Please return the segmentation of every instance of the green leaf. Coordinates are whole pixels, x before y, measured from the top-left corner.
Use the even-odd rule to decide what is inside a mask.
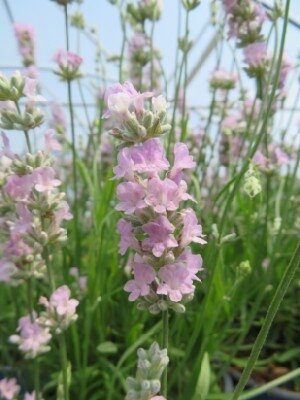
[[[296,347],[296,348],[291,349],[284,352],[280,354],[276,354],[275,353],[274,358],[277,362],[284,363],[297,358],[298,357],[300,357],[300,347]]]
[[[201,365],[200,372],[197,383],[195,392],[193,398],[193,400],[204,400],[206,399],[209,392],[210,384],[210,378],[211,374],[210,367],[209,354],[206,352],[204,355]]]
[[[104,342],[97,346],[97,351],[103,354],[115,354],[118,350],[117,345],[112,342],[108,341],[106,342]]]

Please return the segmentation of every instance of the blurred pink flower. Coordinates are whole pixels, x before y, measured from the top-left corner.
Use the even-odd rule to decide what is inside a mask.
[[[0,381],[0,397],[4,399],[5,400],[14,400],[17,396],[19,393],[21,388],[18,384],[17,386],[17,382],[15,378],[7,379],[9,378],[5,378],[1,380]]]

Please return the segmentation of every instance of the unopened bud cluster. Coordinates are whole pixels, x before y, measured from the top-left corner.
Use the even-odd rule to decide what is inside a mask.
[[[262,191],[262,187],[260,181],[258,177],[258,173],[255,169],[252,164],[250,164],[248,170],[245,175],[243,188],[245,192],[248,196],[252,198],[258,195]]]
[[[27,131],[35,128],[41,125],[43,122],[44,117],[42,112],[36,105],[37,102],[46,100],[41,96],[36,94],[36,80],[23,76],[17,70],[10,79],[0,74],[0,101],[2,101],[0,112],[0,128],[8,130],[16,130]],[[24,98],[25,104],[23,110],[18,102]]]
[[[138,349],[138,361],[136,377],[135,378],[129,377],[127,380],[127,394],[124,400],[150,400],[154,398],[163,400],[165,398],[160,396],[153,397],[159,393],[161,386],[160,380],[163,372],[167,366],[169,361],[167,354],[167,349],[160,349],[158,344],[155,341],[148,350]]]
[[[130,2],[127,6],[127,12],[129,20],[134,27],[139,26],[143,26],[146,20],[157,21],[160,17],[162,10],[162,0],[140,0],[136,3]]]

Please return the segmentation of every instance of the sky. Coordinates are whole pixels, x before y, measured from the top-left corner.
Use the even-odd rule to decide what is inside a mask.
[[[15,21],[26,23],[34,26],[37,38],[37,64],[45,69],[40,72],[43,94],[48,99],[66,102],[66,89],[63,83],[58,82],[57,78],[51,71],[54,65],[52,59],[55,52],[58,48],[65,48],[65,39],[64,16],[62,10],[54,1],[46,0],[6,0],[9,4]],[[87,25],[95,28],[103,46],[110,55],[120,53],[122,34],[120,28],[118,9],[106,0],[84,0],[80,8],[84,14]],[[154,34],[154,42],[163,55],[162,62],[168,76],[172,76],[174,70],[177,41],[178,0],[164,0],[164,6],[161,20],[156,26]],[[211,26],[206,26],[210,18],[210,0],[202,0],[201,5],[190,14],[190,36],[193,40],[199,36],[199,32],[204,32],[191,51],[188,68],[192,69],[200,57],[213,36],[214,32]],[[4,7],[4,0],[0,0],[0,71],[8,74],[20,67],[20,60],[10,21]],[[207,107],[210,97],[208,79],[215,66],[216,54],[212,53],[188,88],[188,104]],[[84,59],[84,71],[87,75],[94,73],[95,47],[87,38],[81,35],[80,40],[80,53]],[[289,26],[287,36],[286,53],[295,64],[300,52],[300,43],[297,39],[300,33],[296,28]],[[230,40],[225,46],[222,67],[226,69],[230,69],[232,58],[230,47]],[[88,79],[83,79],[84,92],[88,103],[92,103],[92,82]],[[299,85],[298,80],[292,82],[289,88],[289,97],[287,105],[292,105]],[[71,48],[74,52],[78,50],[78,36],[75,28],[70,28]],[[300,0],[291,0],[290,16],[300,16]],[[116,70],[113,65],[108,65],[107,75],[116,80]],[[70,14],[79,7],[74,2],[69,9]],[[79,93],[75,89],[75,102],[80,103]],[[78,106],[77,115],[81,119],[82,110]],[[252,82],[248,88],[250,92],[254,90]],[[184,14],[181,18],[182,25],[181,34],[183,31]],[[89,107],[89,113],[93,115],[93,110]],[[242,60],[241,54],[236,55]],[[269,26],[266,30],[267,34]]]

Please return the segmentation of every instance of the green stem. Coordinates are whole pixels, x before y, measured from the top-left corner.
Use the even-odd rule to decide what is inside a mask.
[[[275,294],[268,309],[264,322],[258,335],[256,339],[253,347],[248,361],[240,379],[236,387],[233,395],[231,400],[237,400],[245,387],[247,383],[267,337],[269,331],[275,316],[279,308],[289,286],[294,276],[296,271],[300,265],[300,242],[299,242],[291,260],[278,286]]]
[[[35,400],[40,400],[40,376],[39,363],[37,358],[35,358],[34,361],[34,384],[35,396]]]
[[[162,348],[168,350],[168,338],[169,324],[168,320],[169,316],[168,314],[168,310],[162,312],[163,324],[163,328],[162,335],[163,333],[162,344]],[[162,377],[162,395],[166,397],[167,398],[168,377],[167,372],[167,366]]]
[[[64,400],[69,400],[68,378],[68,368],[67,351],[66,342],[64,333],[60,333],[59,338],[60,353],[61,361],[63,378],[63,382]]]
[[[68,101],[69,113],[70,117],[71,127],[72,147],[71,145],[72,153],[72,161],[73,183],[74,198],[73,217],[74,227],[75,243],[75,247],[74,251],[75,261],[78,265],[80,258],[80,235],[78,223],[78,193],[77,180],[76,149],[76,140],[74,120],[74,113],[72,99],[72,90],[71,81],[67,80]],[[66,41],[67,51],[69,51],[69,42],[68,19],[68,9],[66,4],[64,9],[65,11],[65,25]]]
[[[267,107],[263,122],[260,130],[256,140],[246,155],[245,160],[246,160],[242,167],[240,172],[235,181],[233,188],[228,197],[228,199],[225,205],[220,224],[219,233],[221,239],[222,235],[228,210],[234,198],[236,192],[241,182],[244,175],[248,168],[249,162],[252,158],[256,151],[262,139],[266,132],[271,111],[276,91],[278,87],[279,76],[284,49],[285,40],[286,36],[289,12],[290,0],[287,0],[285,11],[284,23],[280,45],[279,56],[277,62],[273,83],[272,90],[267,103]]]
[[[29,153],[32,153],[32,149],[30,141],[28,132],[27,130],[23,130],[25,137],[26,143]],[[21,115],[21,111],[19,105],[17,101],[15,101],[15,104],[19,115]]]
[[[55,284],[54,277],[51,270],[49,255],[49,251],[47,246],[46,245],[43,251],[43,257],[45,261],[47,271],[48,279],[50,285],[51,291],[52,292],[54,291],[56,286]]]
[[[33,294],[34,290],[33,283],[33,279],[34,278],[30,277],[27,282],[27,294],[28,302],[29,312],[31,323],[34,323],[34,315]],[[33,365],[34,385],[35,395],[36,400],[40,400],[39,394],[40,390],[39,368],[39,365],[36,356],[33,360]]]
[[[32,153],[32,150],[30,141],[28,133],[29,132],[24,130],[24,133],[26,141],[27,146],[29,153]]]
[[[29,312],[31,323],[35,322],[34,321],[34,315],[33,298],[33,291],[32,278],[29,278],[27,282],[27,294],[28,304]]]

